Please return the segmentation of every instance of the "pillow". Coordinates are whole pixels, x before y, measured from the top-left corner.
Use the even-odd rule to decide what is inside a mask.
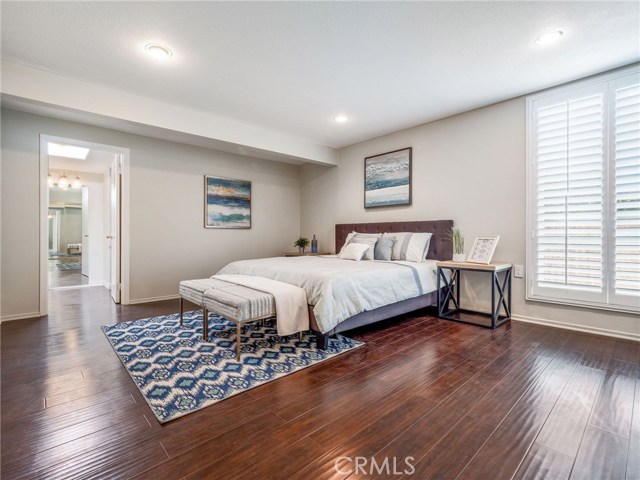
[[[392,260],[403,260],[416,262],[420,262],[424,261],[427,253],[432,233],[424,233],[401,232],[397,233],[385,233],[382,237],[395,238],[395,243],[392,250]]]
[[[379,238],[381,238],[381,234],[365,234],[355,233],[348,242],[353,243],[368,244],[370,247],[364,254],[363,260],[374,260],[374,256],[375,246]]]
[[[374,248],[374,260],[384,260],[389,261],[392,257],[392,250],[395,243],[395,237],[386,237],[382,236],[377,242]]]
[[[365,253],[371,246],[367,244],[353,243],[344,246],[339,254],[339,258],[349,260],[360,261],[363,257]]]
[[[348,233],[347,238],[346,236],[345,242],[341,248],[340,252],[341,251],[350,243],[350,241],[352,238],[356,233],[355,231]]]

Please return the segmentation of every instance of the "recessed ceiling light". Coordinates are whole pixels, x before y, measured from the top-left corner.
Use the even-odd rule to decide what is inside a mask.
[[[80,147],[71,145],[66,145],[54,143],[48,143],[48,154],[54,156],[64,157],[69,158],[80,159],[85,160],[89,152],[89,148]]]
[[[154,43],[150,43],[145,45],[145,50],[147,54],[156,59],[163,60],[169,59],[173,54],[171,50],[167,47],[159,44]]]
[[[349,117],[341,114],[334,117],[335,122],[340,123],[344,123],[348,121],[349,119]]]
[[[564,34],[564,32],[560,30],[549,32],[539,35],[535,41],[536,44],[541,45],[547,45],[555,42],[559,40]]]

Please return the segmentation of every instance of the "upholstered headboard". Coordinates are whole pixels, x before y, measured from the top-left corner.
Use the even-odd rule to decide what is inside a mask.
[[[427,255],[427,259],[445,260],[451,260],[453,253],[453,243],[451,235],[451,230],[453,226],[453,220],[438,220],[436,221],[385,222],[379,223],[363,223],[337,224],[335,227],[335,237],[336,253],[339,252],[345,241],[349,232],[356,231],[362,233],[408,232],[431,232],[433,235],[431,239]]]

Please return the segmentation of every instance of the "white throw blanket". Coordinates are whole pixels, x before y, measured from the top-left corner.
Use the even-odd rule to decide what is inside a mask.
[[[249,275],[215,275],[210,278],[213,278],[248,287],[253,289],[271,294],[274,298],[275,302],[277,321],[277,329],[278,335],[283,336],[294,334],[298,332],[309,330],[309,319],[307,303],[307,296],[305,290],[299,287],[286,283],[262,277]]]

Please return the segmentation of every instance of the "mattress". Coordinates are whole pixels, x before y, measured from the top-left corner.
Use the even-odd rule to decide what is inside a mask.
[[[342,321],[360,313],[426,294],[436,290],[436,261],[428,260],[420,263],[397,261],[362,261],[358,262],[340,259],[336,256],[309,256],[305,257],[278,257],[234,262],[224,267],[218,274],[251,275],[269,278],[294,285],[304,289],[307,295],[308,304],[313,305],[313,311],[319,328],[322,333],[329,332]]]

